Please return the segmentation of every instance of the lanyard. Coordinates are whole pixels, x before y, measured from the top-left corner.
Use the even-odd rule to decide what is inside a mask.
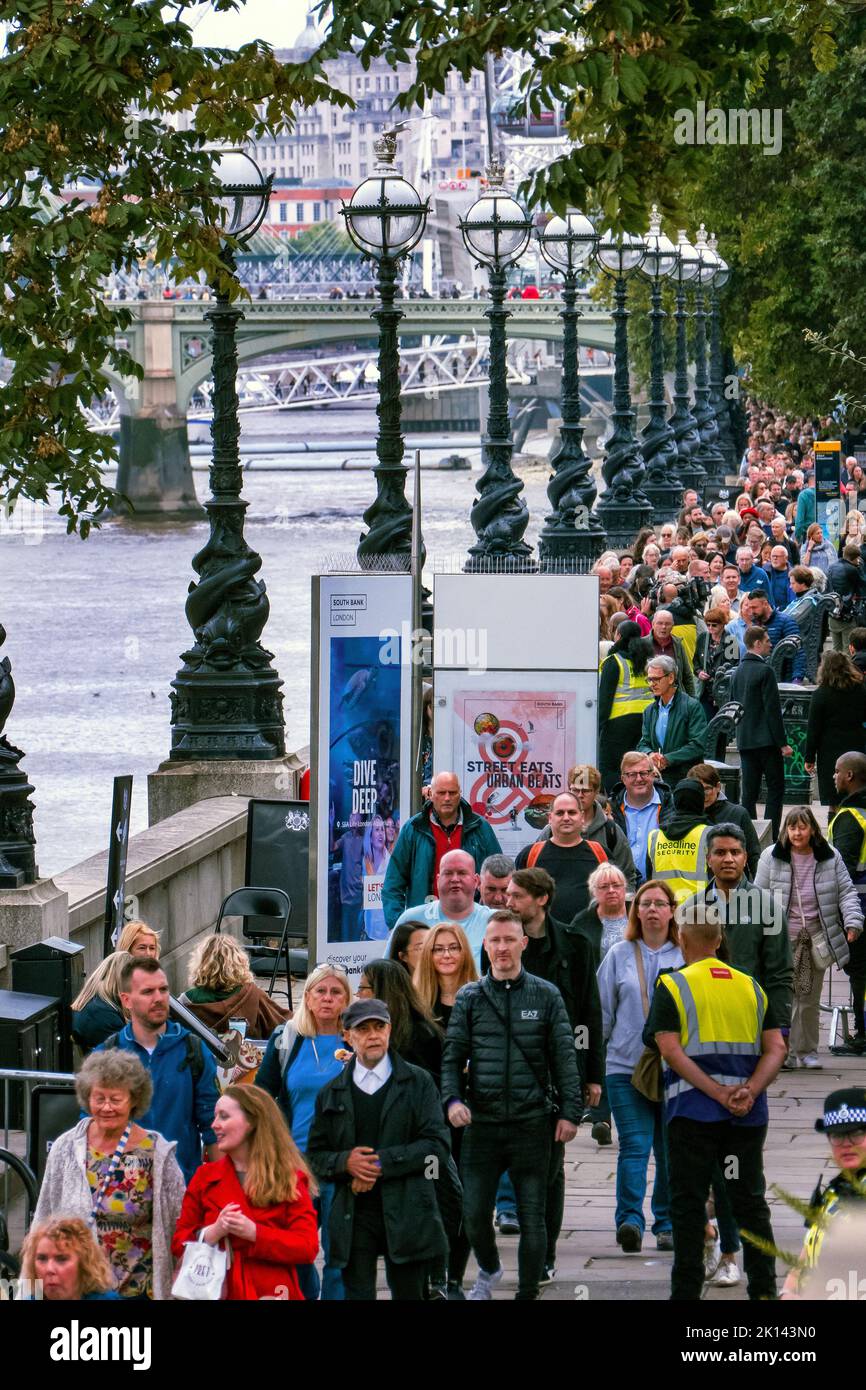
[[[99,1205],[106,1193],[110,1183],[120,1167],[122,1158],[130,1136],[132,1125],[131,1119],[123,1133],[106,1171],[93,1198],[92,1204],[94,1216]]]

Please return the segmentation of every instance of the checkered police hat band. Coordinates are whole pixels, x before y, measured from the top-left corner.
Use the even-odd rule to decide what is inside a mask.
[[[840,1109],[824,1113],[824,1127],[843,1125],[848,1126],[866,1124],[866,1108],[855,1108],[844,1106]]]

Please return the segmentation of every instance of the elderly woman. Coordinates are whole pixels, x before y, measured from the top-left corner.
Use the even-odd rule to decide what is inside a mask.
[[[662,1104],[648,1099],[632,1085],[632,1074],[643,1050],[642,1032],[659,972],[683,965],[675,919],[676,897],[666,882],[651,879],[640,887],[631,905],[625,937],[608,951],[597,973],[606,1046],[606,1084],[619,1138],[616,1185],[616,1240],[626,1254],[640,1252],[645,1228],[643,1209],[650,1152],[654,1154],[656,1167],[652,1203],[657,1248],[667,1250],[673,1249]]]
[[[119,981],[122,970],[131,957],[128,952],[119,950],[105,957],[87,979],[82,989],[72,1004],[72,1038],[87,1052],[124,1027],[126,1019],[119,997]]]
[[[839,852],[828,843],[810,807],[793,807],[784,818],[777,842],[761,853],[754,882],[757,888],[766,889],[785,908],[794,956],[794,994],[786,1068],[820,1069],[822,1065],[818,1057],[820,1000],[825,970],[832,964],[843,969],[850,957],[849,945],[862,931],[863,917],[858,895]]]
[[[34,1218],[37,1223],[62,1215],[79,1217],[94,1224],[97,1239],[110,1264],[115,1290],[123,1298],[168,1300],[172,1281],[171,1239],[181,1208],[185,1184],[174,1153],[175,1143],[139,1126],[134,1119],[148,1110],[152,1092],[150,1076],[138,1058],[122,1048],[91,1053],[76,1076],[76,1096],[88,1116],[53,1142]]]
[[[155,959],[159,959],[160,955],[159,933],[143,921],[137,920],[126,923],[122,930],[116,946],[116,951],[125,951],[137,956],[149,956]]]
[[[117,1300],[119,1296],[114,1290],[111,1268],[90,1226],[78,1217],[61,1216],[33,1224],[23,1244],[21,1277],[27,1289],[31,1291],[39,1280],[42,1299],[48,1301],[76,1301]],[[33,1293],[25,1292],[24,1298],[34,1297]]]
[[[189,959],[190,986],[181,999],[207,1026],[217,1033],[228,1032],[233,1019],[246,1019],[249,1037],[258,1039],[269,1038],[275,1028],[289,1017],[288,1011],[277,1005],[255,982],[246,951],[228,934],[215,934],[205,938],[194,950]]]
[[[277,1028],[269,1041],[264,1060],[257,1074],[256,1084],[276,1099],[300,1153],[305,1153],[319,1090],[342,1072],[340,1017],[351,1001],[351,991],[347,975],[340,967],[326,963],[315,968],[305,982],[302,999],[292,1020]],[[307,1300],[338,1301],[344,1298],[341,1272],[330,1264],[329,1218],[335,1192],[334,1183],[323,1181],[320,1186],[317,1207],[322,1234],[324,1268],[321,1284],[315,1266],[303,1266],[297,1270],[301,1291]]]

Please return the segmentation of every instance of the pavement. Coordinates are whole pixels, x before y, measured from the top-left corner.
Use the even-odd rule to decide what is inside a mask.
[[[589,1126],[582,1126],[575,1140],[566,1148],[566,1197],[564,1225],[557,1251],[556,1280],[542,1289],[541,1298],[548,1301],[668,1300],[672,1254],[655,1250],[649,1195],[644,1208],[648,1231],[640,1254],[624,1254],[615,1243],[615,1185],[618,1148],[614,1126],[612,1146],[601,1148],[590,1137]],[[823,1097],[833,1090],[865,1082],[866,1058],[832,1056],[826,1043],[831,1014],[822,1012],[821,1071],[802,1070],[780,1072],[769,1093],[770,1120],[764,1166],[777,1248],[799,1254],[804,1239],[803,1217],[786,1205],[777,1188],[807,1201],[821,1174],[826,1181],[838,1171],[831,1161],[827,1140],[814,1130],[814,1121],[822,1112]],[[497,1236],[505,1275],[493,1299],[513,1299],[517,1286],[517,1236]],[[824,1000],[845,1001],[849,996],[847,976],[834,970],[825,979]],[[705,1288],[703,1297],[709,1301],[734,1302],[746,1300],[745,1279],[732,1289]],[[476,1267],[473,1259],[467,1272],[466,1289],[470,1289]],[[788,1268],[777,1260],[777,1275],[780,1287]],[[653,1166],[650,1162],[648,1195],[651,1191]]]

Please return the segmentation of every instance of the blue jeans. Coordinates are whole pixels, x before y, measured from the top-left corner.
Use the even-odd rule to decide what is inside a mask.
[[[341,1270],[330,1265],[330,1238],[329,1229],[330,1215],[335,1193],[335,1184],[322,1181],[318,1196],[314,1199],[319,1225],[324,1262],[323,1272],[321,1278],[314,1264],[296,1266],[296,1271],[303,1298],[308,1301],[343,1301],[345,1297]]]
[[[656,1172],[652,1198],[653,1234],[671,1231],[667,1160],[662,1105],[648,1101],[632,1086],[629,1074],[608,1074],[606,1078],[607,1090],[619,1139],[616,1186],[616,1227],[626,1224],[637,1227],[643,1235],[645,1228],[643,1205],[646,1192],[648,1163],[651,1151],[655,1156]]]
[[[517,1219],[517,1201],[513,1183],[509,1173],[505,1172],[501,1177],[496,1194],[496,1212],[498,1216],[508,1216]]]

